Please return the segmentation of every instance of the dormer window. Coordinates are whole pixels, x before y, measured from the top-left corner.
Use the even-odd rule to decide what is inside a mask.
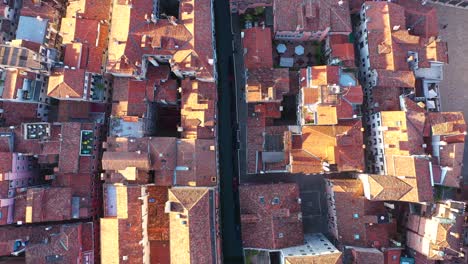
[[[272,200],[272,204],[274,205],[279,204],[280,200],[278,197],[274,197]]]
[[[259,201],[261,204],[265,204],[265,200],[263,196],[261,196],[259,197]]]

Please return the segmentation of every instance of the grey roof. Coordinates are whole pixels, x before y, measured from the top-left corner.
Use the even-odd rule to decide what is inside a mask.
[[[45,43],[44,42],[48,21],[48,19],[37,18],[35,17],[20,16],[16,37],[18,39],[26,40],[41,44]]]

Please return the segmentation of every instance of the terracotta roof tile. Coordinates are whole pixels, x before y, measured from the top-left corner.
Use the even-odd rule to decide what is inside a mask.
[[[304,238],[302,226],[302,222],[299,217],[301,213],[301,207],[298,202],[299,196],[299,188],[297,184],[291,184],[283,183],[281,184],[257,185],[248,185],[239,187],[241,206],[242,237],[244,248],[276,249],[294,246],[302,244]]]
[[[213,247],[217,240],[216,235],[217,226],[214,226],[214,198],[214,190],[204,187],[174,187],[169,190],[168,198],[173,208],[169,214],[170,222],[170,252],[172,261],[176,260],[180,262],[201,264],[204,263],[216,263],[220,260],[217,254],[217,249]]]
[[[283,95],[289,92],[289,74],[288,69],[268,68],[255,68],[248,71],[247,86],[247,102],[275,101],[282,101]]]
[[[37,112],[39,105],[38,103],[22,102],[4,101],[0,103],[0,109],[3,109],[2,117],[4,118],[4,126],[20,125],[21,123],[28,122],[38,122],[42,120],[38,117]]]
[[[305,2],[301,0],[295,0],[287,2],[278,0],[273,0],[274,12],[274,26],[275,32],[280,31],[295,31],[298,26],[305,31],[315,32],[320,31],[325,31],[329,28],[331,32],[343,32],[348,33],[352,31],[349,10],[349,0],[344,1],[341,6],[337,3],[330,3],[329,1],[317,0]]]
[[[168,187],[158,186],[148,186],[148,201],[149,199],[148,208],[148,236],[150,241],[161,241],[161,242],[169,240],[169,215],[164,212],[165,204],[168,199]],[[169,246],[167,246],[167,252],[169,252]]]
[[[346,249],[346,253],[351,255],[352,262],[350,263],[357,264],[382,264],[384,261],[384,253],[375,248],[369,248],[351,247],[347,247]]]
[[[145,197],[147,187],[139,185],[113,185],[122,190],[117,191],[117,200],[122,199],[116,202],[127,210],[125,215],[114,217],[106,217],[100,219],[101,235],[101,245],[107,245],[101,248],[101,263],[107,263],[118,262],[123,256],[127,256],[130,261],[140,263],[149,262],[149,247],[142,246],[148,242],[147,232],[143,230],[143,222],[148,212],[143,211],[141,197]],[[107,194],[105,188],[104,200]]]
[[[156,55],[173,55],[171,61],[174,70],[189,71],[194,70],[201,79],[212,79],[214,68],[208,61],[213,58],[211,18],[211,2],[204,0],[196,4],[192,1],[182,3],[179,16],[180,20],[175,26],[167,20],[159,20],[157,24],[153,23],[147,24],[150,14],[146,12],[146,7],[152,5],[152,1],[149,0],[134,2],[131,5],[114,0],[111,31],[110,36],[109,50],[107,70],[112,73],[119,73],[129,75],[141,74],[141,62],[143,54]]]
[[[428,113],[428,119],[431,126],[432,131],[432,135],[447,135],[462,134],[467,132],[467,126],[463,117],[463,113],[459,112],[439,112],[435,113]]]
[[[27,223],[32,223],[54,221],[70,220],[72,216],[71,204],[72,196],[70,188],[51,188],[40,187],[36,188],[31,188],[27,190],[27,192],[17,196],[17,203],[15,203],[15,207],[14,222],[21,221]]]
[[[298,171],[294,168],[296,157],[300,164],[307,155],[310,161],[315,160],[333,165],[336,164],[339,171],[348,171],[363,170],[363,142],[361,128],[363,123],[359,120],[355,121],[344,122],[335,126],[302,126],[302,148],[303,152],[292,151],[292,167],[293,171]],[[321,172],[324,168],[320,167],[320,170],[314,173]]]
[[[216,144],[214,140],[192,139],[183,139],[177,142],[177,166],[175,174],[175,184],[185,186],[214,186],[217,182],[216,155],[215,148]]]
[[[366,12],[366,15],[369,19],[367,23],[369,48],[370,53],[369,56],[371,67],[377,69],[395,71],[409,71],[409,66],[407,62],[408,51],[418,52],[419,60],[419,67],[430,67],[430,61],[436,61],[447,62],[446,47],[446,43],[436,43],[433,33],[435,35],[434,27],[435,19],[431,21],[424,19],[425,15],[420,16],[425,11],[406,10],[403,6],[394,3],[380,2],[370,2],[365,4],[369,7]],[[423,25],[426,24],[426,28],[422,30],[419,25],[409,24],[416,19]],[[412,31],[409,32],[405,29],[410,25],[414,25]],[[380,78],[378,82],[387,83]],[[419,16],[419,18],[414,17],[414,15]]]
[[[102,20],[109,19],[109,12],[112,0],[79,0],[77,1],[73,1],[68,3],[66,13],[66,17],[70,17],[78,15],[86,19]]]
[[[247,29],[243,30],[244,36],[242,40],[244,48],[248,51],[244,55],[244,61],[246,69],[265,68],[273,68],[273,57],[271,29],[267,27],[266,28],[256,27]]]
[[[385,247],[389,246],[389,239],[396,235],[396,222],[382,223],[378,223],[378,218],[383,215],[386,215],[386,209],[383,202],[369,201],[363,195],[363,188],[359,180],[343,179],[335,179],[333,180],[326,180],[327,184],[331,184],[330,189],[326,191],[334,196],[334,205],[336,209],[335,219],[337,228],[335,234],[335,228],[330,225],[332,235],[334,233],[340,244],[345,245],[363,247],[377,246]]]
[[[69,69],[55,70],[49,77],[48,84],[48,88],[47,95],[52,97],[59,98],[83,98],[84,94],[84,85],[85,71],[81,69],[74,69],[76,70]]]
[[[215,114],[217,94],[216,93],[216,86],[212,83],[185,79],[187,80],[182,81],[182,88],[181,103],[182,107],[181,112],[181,125],[183,129],[182,136],[184,138],[194,138],[209,139],[214,138]]]
[[[62,136],[62,140],[60,145],[59,166],[59,170],[65,173],[72,172],[78,172],[80,159],[79,154],[80,154],[81,128],[81,123],[63,123],[61,132]]]

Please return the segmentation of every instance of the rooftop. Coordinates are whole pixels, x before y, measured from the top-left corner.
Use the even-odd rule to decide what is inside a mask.
[[[330,230],[342,245],[365,247],[375,246],[376,247],[389,247],[390,240],[396,233],[396,222],[390,219],[383,202],[369,201],[363,195],[363,186],[359,180],[351,179],[334,179],[332,180],[326,180],[327,189],[328,194],[332,194],[334,200],[329,205],[329,216],[336,218],[333,224],[329,225]]]
[[[71,188],[54,187],[50,188],[42,187],[37,187],[35,188],[29,188],[27,192],[18,194],[15,205],[14,222],[21,221],[25,223],[33,223],[53,221],[60,221],[72,219],[72,194]]]
[[[273,59],[272,40],[271,29],[268,27],[264,28],[260,27],[254,27],[247,29],[243,30],[244,36],[242,42],[246,51],[244,54],[244,62],[246,69],[273,68]]]
[[[170,239],[170,250],[171,260],[177,260],[184,263],[214,263],[218,262],[216,245],[217,241],[217,228],[215,216],[215,194],[213,189],[205,187],[174,187],[169,189],[167,211],[169,213]]]
[[[297,184],[289,183],[282,183],[280,184],[256,185],[245,185],[239,187],[241,215],[243,248],[275,249],[296,246],[303,244],[304,235],[303,234],[301,206],[299,202],[299,188]]]
[[[1,250],[0,255],[10,255],[13,250],[19,251],[24,248],[20,246],[19,248],[14,245],[15,240],[28,241],[25,252],[25,263],[30,264],[34,263],[45,264],[51,261],[62,261],[68,263],[74,263],[81,260],[94,258],[94,227],[91,221],[86,223],[62,224],[43,226],[38,225],[32,226],[22,226],[21,228],[11,227],[4,227],[0,230],[1,236],[0,240],[9,245],[5,252]],[[44,242],[46,239],[47,243]]]
[[[348,0],[342,1],[342,5],[337,2],[331,2],[324,0],[297,0],[289,1],[273,0],[274,14],[274,28],[275,32],[280,31],[294,31],[298,30],[314,32],[327,31],[343,33],[349,33],[352,31]]]
[[[375,50],[369,54],[371,68],[377,69],[395,71],[409,71],[409,66],[407,58],[409,51],[418,52],[418,62],[420,67],[430,67],[430,61],[436,61],[447,62],[446,47],[442,42],[436,42],[433,34],[437,32],[432,32],[430,37],[417,30],[408,32],[406,25],[405,10],[403,6],[394,3],[384,2],[369,2],[365,4],[366,6],[366,17],[369,18],[367,24],[369,48],[370,51]],[[424,23],[431,23],[426,27],[438,27],[436,19],[419,20]],[[414,20],[410,17],[408,21]],[[383,81],[381,77],[379,81]]]
[[[318,173],[327,170],[332,170],[331,166],[336,165],[338,171],[362,171],[364,167],[363,156],[363,151],[362,124],[360,120],[343,122],[339,125],[323,126],[303,126],[301,134],[296,140],[301,141],[301,149],[292,149],[292,171],[295,173]],[[361,155],[356,154],[361,152]]]
[[[217,95],[215,83],[212,83],[186,79],[182,81],[181,107],[182,105],[181,116],[182,138],[189,138],[210,139],[214,138],[214,127],[216,124],[215,116]]]
[[[147,219],[147,201],[147,191],[145,186],[135,185],[109,184],[104,184],[104,218],[100,218],[101,238],[101,245],[107,245],[101,248],[101,263],[112,263],[119,262],[125,255],[129,261],[141,263],[145,262],[149,262],[149,246],[147,233],[145,227]]]
[[[195,4],[193,0],[184,2],[180,7],[179,21],[172,21],[161,19],[156,23],[151,22],[151,14],[145,11],[147,6],[153,6],[153,0],[147,0],[130,3],[114,0],[112,7],[112,21],[108,54],[107,71],[116,74],[123,74],[128,76],[145,74],[142,68],[142,61],[144,56],[148,56],[148,60],[155,60],[154,56],[161,55],[171,57],[170,61],[174,64],[173,70],[190,71],[194,70],[198,78],[212,80],[214,68],[212,64],[213,57],[212,38],[211,4],[210,0],[204,0]]]
[[[249,69],[246,86],[247,92],[247,102],[255,102],[282,101],[283,95],[289,92],[289,71],[285,68],[281,69],[275,68],[254,68],[250,70]]]
[[[304,244],[298,246],[281,249],[281,254],[286,264],[298,264],[306,262],[313,263],[318,263],[337,264],[342,263],[342,254],[322,233],[315,234],[304,234]]]
[[[178,141],[177,142],[177,153],[176,155],[177,165],[175,169],[174,182],[175,185],[188,186],[212,186],[216,185],[218,179],[217,175],[216,158],[216,153],[215,148],[216,144],[215,140],[193,139],[183,139]]]
[[[16,38],[31,41],[36,43],[43,44],[45,39],[46,31],[48,24],[48,19],[44,19],[35,17],[24,16],[20,16],[19,20],[18,27],[16,34]]]
[[[49,78],[48,84],[47,95],[53,97],[61,99],[71,98],[80,99],[85,98],[85,70],[81,69],[60,69],[54,71]]]

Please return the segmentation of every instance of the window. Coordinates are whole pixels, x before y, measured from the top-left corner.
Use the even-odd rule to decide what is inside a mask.
[[[263,196],[261,196],[260,195],[259,200],[261,204],[265,204],[265,200]]]
[[[274,197],[272,201],[273,206],[274,205],[279,204],[280,200],[278,197]]]
[[[284,236],[284,234],[280,232],[278,235],[279,238],[283,238]]]
[[[355,240],[359,240],[360,239],[360,235],[358,234],[354,234],[354,238]]]
[[[2,212],[0,212],[0,219],[2,219]]]
[[[359,214],[355,213],[353,214],[353,218],[359,218]]]

